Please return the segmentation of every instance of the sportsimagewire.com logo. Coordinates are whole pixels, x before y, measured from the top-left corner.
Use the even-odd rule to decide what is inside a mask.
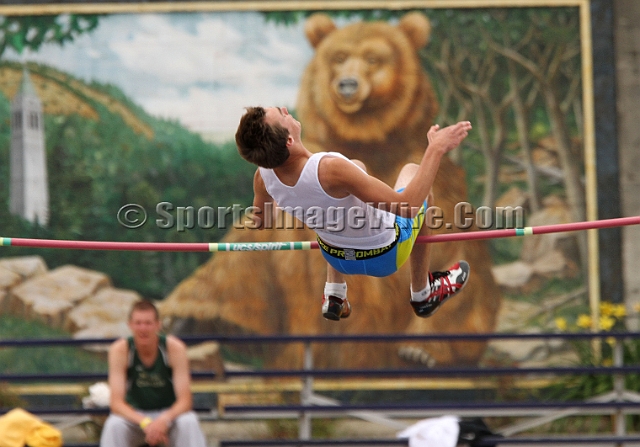
[[[154,207],[155,215],[154,223],[159,228],[182,232],[196,228],[203,229],[255,229],[261,226],[263,218],[265,229],[300,229],[305,228],[301,220],[308,222],[308,228],[339,232],[347,228],[363,228],[370,216],[364,208],[357,207],[353,208],[333,207],[326,208],[317,207],[285,209],[268,204],[261,210],[254,206],[244,207],[238,204],[226,207],[201,206],[197,208],[193,206],[175,206],[170,202],[160,202]],[[442,208],[435,206],[428,207],[426,211],[424,225],[431,229],[454,229],[465,230],[474,227],[481,229],[501,229],[524,228],[524,209],[520,206],[495,207],[481,206],[475,209],[469,202],[460,202],[454,206],[448,217]],[[124,227],[130,229],[140,228],[148,222],[149,218],[146,208],[139,204],[131,203],[123,206],[119,209],[116,216],[119,223]],[[377,222],[370,223],[373,227],[385,225],[385,221],[378,218]],[[297,218],[298,219],[286,219],[285,212]]]

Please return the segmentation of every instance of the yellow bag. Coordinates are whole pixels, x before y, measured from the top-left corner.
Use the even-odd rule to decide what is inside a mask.
[[[30,447],[58,447],[62,446],[62,439],[61,432],[55,428],[45,423],[31,432],[26,438],[26,444]]]
[[[0,418],[0,447],[25,447],[26,444],[30,447],[60,447],[63,445],[61,432],[52,426],[44,422],[27,411],[20,409],[13,409]]]

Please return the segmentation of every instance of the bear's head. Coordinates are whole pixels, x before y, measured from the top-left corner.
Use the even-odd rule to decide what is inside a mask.
[[[360,143],[383,143],[395,132],[404,132],[410,128],[420,125],[422,134],[426,136],[425,122],[432,122],[438,106],[433,91],[419,60],[418,51],[428,43],[431,30],[429,19],[420,13],[414,12],[405,14],[396,26],[383,21],[354,23],[339,29],[330,17],[321,13],[314,14],[307,21],[305,27],[306,36],[315,50],[315,54],[304,75],[298,103],[298,111],[306,126],[305,136],[317,141],[328,140]],[[315,129],[308,129],[311,123]]]

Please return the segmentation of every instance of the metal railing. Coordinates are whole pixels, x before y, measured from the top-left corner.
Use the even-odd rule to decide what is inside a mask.
[[[624,365],[623,344],[625,339],[640,338],[640,333],[618,332],[612,333],[464,334],[428,334],[418,335],[396,334],[336,335],[209,336],[180,337],[189,345],[212,340],[222,345],[286,343],[301,343],[304,347],[301,369],[267,369],[235,371],[225,371],[225,378],[300,378],[299,405],[229,405],[224,407],[224,414],[215,414],[215,409],[210,409],[209,419],[240,419],[294,418],[298,419],[298,438],[294,440],[278,440],[276,445],[267,441],[223,441],[220,446],[297,445],[358,445],[358,440],[332,440],[330,444],[322,444],[329,440],[311,439],[311,422],[313,417],[354,417],[391,424],[398,418],[420,418],[446,414],[486,416],[532,416],[534,418],[499,430],[504,438],[489,440],[495,444],[504,442],[515,443],[612,443],[616,445],[640,442],[640,436],[628,435],[625,415],[640,414],[640,395],[625,389],[625,377],[629,374],[640,373],[640,365]],[[456,367],[363,369],[315,368],[312,346],[318,343],[384,343],[405,341],[420,342],[446,342],[506,340],[558,339],[567,341],[605,339],[613,345],[613,364],[609,366],[515,367]],[[320,378],[370,378],[443,377],[493,377],[527,375],[559,376],[600,374],[613,376],[613,388],[610,392],[581,401],[472,402],[460,402],[409,404],[380,404],[364,405],[342,404],[314,393],[314,382]],[[555,420],[577,414],[612,415],[615,421],[613,433],[594,436],[523,437],[514,435]],[[0,374],[0,382],[11,383],[69,381],[76,383],[107,379],[105,373],[23,374]],[[114,339],[49,339],[45,340],[0,340],[0,348],[16,347],[25,348],[36,346],[90,345],[110,343]],[[91,410],[77,409],[57,410],[33,408],[28,410],[37,414],[74,413],[90,413]],[[403,440],[368,440],[368,445],[403,445]],[[192,373],[194,381],[215,378],[214,371],[197,372]],[[199,409],[203,414],[207,409]]]

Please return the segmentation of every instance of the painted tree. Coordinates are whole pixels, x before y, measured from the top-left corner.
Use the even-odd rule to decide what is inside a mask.
[[[499,175],[511,123],[509,115],[513,101],[514,95],[509,89],[504,58],[486,44],[485,28],[477,26],[478,11],[457,11],[454,15],[443,13],[436,14],[434,20],[439,28],[429,49],[426,53],[427,67],[435,72],[442,99],[440,122],[449,123],[464,119],[472,120],[477,138],[470,143],[475,141],[484,158],[483,192],[482,205],[493,206],[499,194]]]
[[[10,47],[20,54],[26,49],[37,50],[45,43],[56,43],[60,45],[73,41],[77,37],[93,30],[98,26],[100,15],[92,14],[60,14],[56,15],[18,16],[0,16],[0,57]]]
[[[575,220],[584,220],[584,196],[581,186],[580,164],[571,145],[572,125],[580,132],[580,65],[578,13],[574,8],[494,8],[480,11],[438,11],[434,15],[438,29],[430,51],[426,52],[427,66],[439,81],[442,98],[441,119],[452,123],[464,116],[472,120],[478,129],[479,147],[485,158],[485,171],[483,205],[493,206],[498,193],[497,177],[504,162],[504,144],[516,144],[520,149],[520,157],[507,156],[505,160],[525,170],[531,210],[536,212],[540,207],[540,175],[546,176],[553,182],[562,180]],[[539,124],[548,125],[557,145],[562,171],[535,166],[532,157],[532,128]]]
[[[579,15],[576,8],[559,8],[428,9],[423,12],[431,19],[433,29],[432,40],[422,52],[425,67],[437,85],[440,102],[439,123],[448,124],[464,119],[472,120],[477,138],[469,138],[465,144],[483,154],[484,170],[481,205],[493,206],[500,193],[499,175],[506,165],[514,165],[525,172],[531,210],[536,212],[541,206],[541,176],[551,183],[562,183],[575,220],[584,220],[585,204],[578,151],[571,144],[572,135],[580,135],[581,125]],[[534,134],[539,127],[548,128],[556,143],[562,169],[537,166],[533,163],[532,151]],[[407,12],[395,10],[330,11],[336,17],[346,17],[364,20],[396,20]],[[267,20],[288,24],[301,20],[314,11],[265,12]],[[520,150],[519,155],[505,154],[505,147],[516,145]],[[453,156],[461,163],[461,153],[457,152]]]
[[[525,16],[529,25],[521,38],[518,46],[510,45],[510,41],[489,39],[489,46],[507,59],[515,75],[518,68],[523,70],[535,80],[535,88],[542,100],[560,161],[566,198],[573,221],[583,221],[586,217],[586,206],[581,158],[583,151],[572,142],[571,120],[581,130],[581,111],[580,88],[581,84],[580,65],[579,15],[569,9],[549,10],[528,9]],[[578,235],[583,267],[587,265],[587,236],[583,233]],[[521,120],[527,118],[522,115]]]

